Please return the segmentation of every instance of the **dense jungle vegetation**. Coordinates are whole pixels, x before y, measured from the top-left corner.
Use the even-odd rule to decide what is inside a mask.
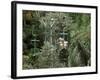
[[[75,67],[90,66],[91,64],[91,24],[91,15],[87,13],[77,13],[59,12],[53,12],[39,11],[35,11],[23,10],[23,69],[31,69],[48,68],[52,68],[71,67]]]

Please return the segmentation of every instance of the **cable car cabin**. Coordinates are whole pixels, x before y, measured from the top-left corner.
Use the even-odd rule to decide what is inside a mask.
[[[60,50],[63,49],[67,49],[68,45],[68,41],[65,41],[63,37],[62,39],[61,36],[58,40],[58,45]]]

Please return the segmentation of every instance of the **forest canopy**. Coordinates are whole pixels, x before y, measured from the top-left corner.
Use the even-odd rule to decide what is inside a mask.
[[[23,49],[23,69],[30,69],[49,68],[53,68],[72,67],[78,67],[87,66],[91,66],[91,15],[88,13],[77,13],[61,12],[41,11],[37,11],[23,10]]]

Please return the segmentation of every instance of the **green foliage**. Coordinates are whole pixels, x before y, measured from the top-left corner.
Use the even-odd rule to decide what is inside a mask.
[[[70,41],[71,39],[71,43],[69,47],[69,53],[70,51],[72,55],[69,55],[69,61],[71,61],[70,65],[71,67],[71,64],[76,66],[76,65],[79,66],[85,66],[91,63],[84,62],[85,58],[88,62],[89,59],[90,61],[90,42],[91,36],[90,33],[91,33],[90,29],[91,31],[90,26],[90,15],[88,14],[77,14],[76,19],[75,16],[73,20],[75,20],[72,26],[71,27],[70,32],[71,36]],[[72,62],[76,60],[79,60],[75,62]],[[78,61],[82,61],[80,62],[77,64]],[[89,58],[86,59],[87,56]],[[71,56],[74,55],[74,57]],[[74,52],[71,52],[72,51]],[[80,57],[77,57],[78,56]],[[78,58],[75,58],[76,57]]]
[[[74,13],[54,12],[36,11],[25,11],[27,10],[23,11],[23,69],[46,68],[50,68],[67,67],[73,67],[90,66],[91,64],[91,48],[90,50],[91,44],[91,25],[90,18],[91,20],[90,14],[84,13]],[[68,42],[68,43],[66,48],[60,48],[58,40],[60,37],[65,39],[63,40]],[[59,34],[63,32],[65,32],[69,35],[65,36],[65,38]],[[36,40],[38,41],[33,41],[32,43],[32,40]]]

